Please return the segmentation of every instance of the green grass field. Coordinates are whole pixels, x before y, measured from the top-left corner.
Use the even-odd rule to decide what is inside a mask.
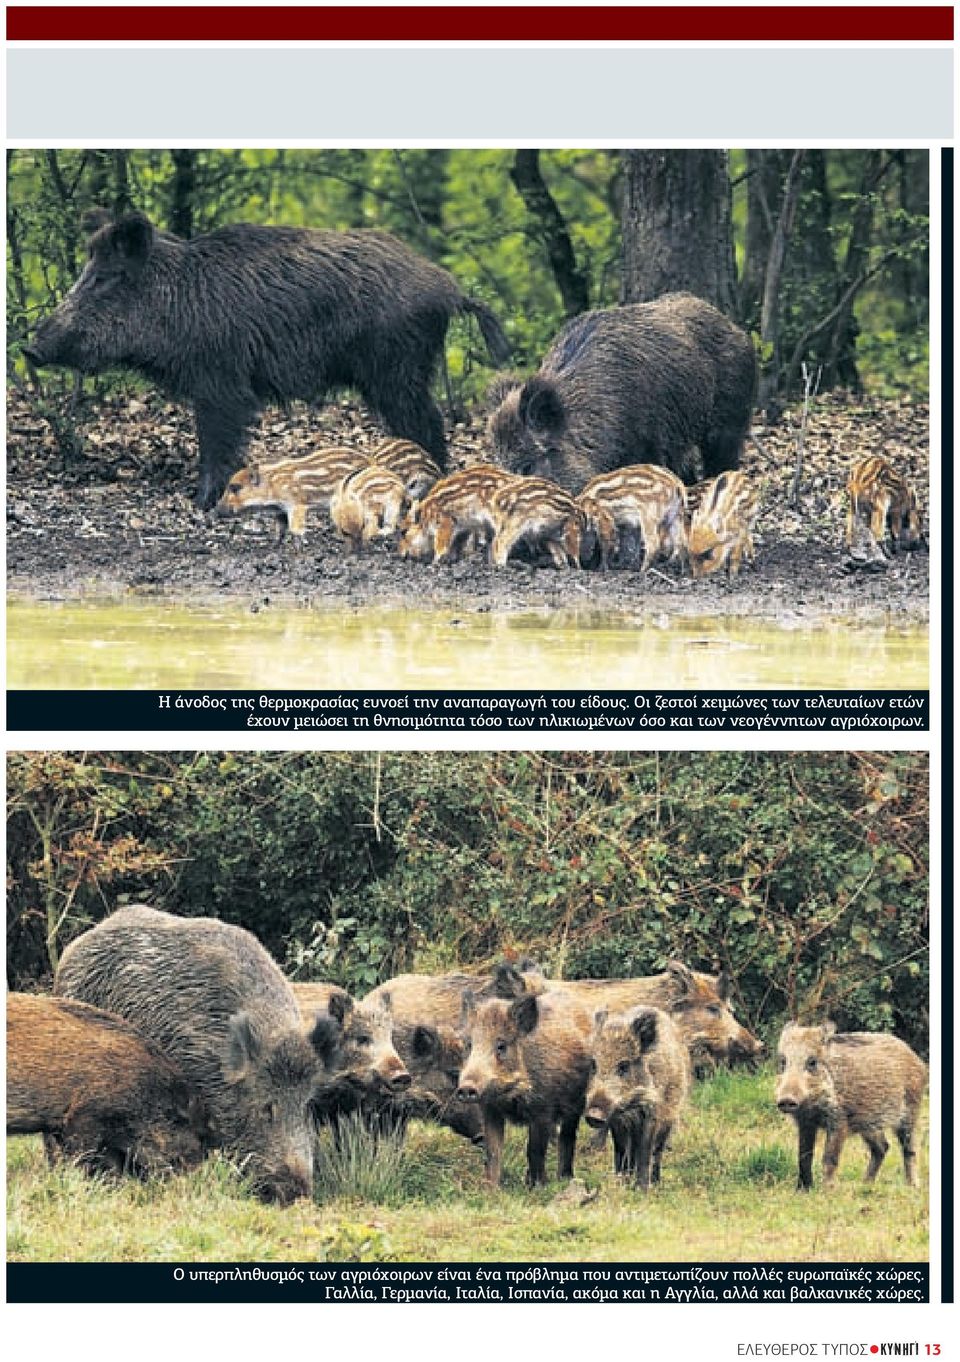
[[[402,1151],[387,1149],[358,1170],[360,1193],[327,1195],[283,1209],[262,1205],[247,1195],[226,1161],[210,1160],[196,1174],[150,1184],[92,1180],[72,1166],[47,1169],[39,1137],[13,1138],[8,1143],[8,1258],[13,1261],[204,1261],[322,1260],[474,1261],[924,1261],[927,1257],[927,1115],[921,1125],[921,1191],[906,1189],[895,1141],[874,1187],[861,1183],[867,1153],[859,1138],[848,1141],[836,1188],[811,1194],[796,1193],[794,1128],[771,1105],[772,1074],[768,1070],[755,1075],[722,1073],[698,1086],[665,1160],[662,1187],[647,1197],[613,1180],[610,1149],[591,1148],[592,1134],[582,1125],[576,1173],[599,1197],[580,1207],[555,1201],[562,1183],[532,1193],[523,1188],[524,1134],[509,1132],[504,1187],[493,1193],[482,1184],[482,1154],[445,1130],[414,1125]]]

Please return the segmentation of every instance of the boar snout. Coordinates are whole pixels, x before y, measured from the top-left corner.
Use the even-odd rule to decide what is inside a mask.
[[[777,1103],[778,1110],[785,1114],[794,1114],[799,1110],[800,1106],[799,1099],[786,1095],[778,1098]]]
[[[288,1205],[301,1198],[309,1198],[312,1193],[312,1171],[306,1162],[297,1161],[278,1169],[264,1170],[258,1175],[254,1176],[253,1187],[258,1198],[265,1202],[280,1205]]]
[[[412,1076],[397,1060],[393,1065],[378,1074],[379,1081],[391,1092],[398,1092],[408,1089],[412,1083]]]
[[[473,1081],[461,1081],[457,1089],[457,1097],[464,1102],[475,1102],[479,1101],[480,1094],[479,1089]]]
[[[593,1129],[601,1129],[607,1125],[613,1108],[613,1104],[607,1095],[601,1091],[587,1094],[587,1103],[584,1115],[585,1122]]]

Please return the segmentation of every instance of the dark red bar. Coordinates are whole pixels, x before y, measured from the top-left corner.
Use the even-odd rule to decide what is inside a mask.
[[[378,40],[444,41],[451,40],[514,40],[809,41],[952,41],[954,31],[952,6],[729,6],[637,7],[587,6],[536,8],[526,6],[410,7],[278,6],[173,6],[169,7],[13,6],[7,8],[7,40],[16,41],[237,40],[241,41]]]

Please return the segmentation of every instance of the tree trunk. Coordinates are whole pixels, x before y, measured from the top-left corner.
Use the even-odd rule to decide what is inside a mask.
[[[850,291],[857,279],[866,272],[873,232],[875,196],[881,181],[893,162],[893,158],[885,159],[882,150],[867,151],[857,204],[853,212],[851,230],[841,276],[838,280],[835,301],[845,300],[833,324],[823,351],[824,386],[844,385],[859,393],[863,387],[856,362],[856,341],[859,329],[853,311],[856,293]]]
[[[170,231],[176,236],[187,239],[193,235],[195,228],[195,209],[197,186],[197,151],[188,149],[171,150],[174,172],[171,187],[169,218]]]
[[[625,151],[625,183],[623,225],[623,269],[621,299],[622,303],[646,302],[672,291],[689,291],[712,303],[729,315],[736,315],[735,271],[731,222],[731,195],[727,157],[724,151]]]
[[[749,330],[758,332],[764,282],[784,176],[790,160],[784,152],[776,150],[747,149],[747,214],[744,256],[739,289],[739,320]]]
[[[779,311],[780,291],[787,246],[793,229],[800,189],[800,172],[805,152],[799,151],[793,153],[784,184],[780,208],[773,233],[764,281],[760,326],[762,368],[759,381],[758,405],[764,409],[770,404],[778,389],[780,365]]]
[[[587,310],[590,304],[588,278],[577,265],[575,253],[566,223],[542,176],[538,150],[521,149],[516,152],[510,176],[533,221],[532,235],[543,243],[562,299],[565,315],[571,317]]]

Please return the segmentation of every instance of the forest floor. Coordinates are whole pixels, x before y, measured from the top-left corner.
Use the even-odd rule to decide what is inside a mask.
[[[7,565],[9,590],[20,599],[158,598],[194,605],[240,602],[258,609],[274,606],[449,608],[480,613],[572,608],[677,616],[746,616],[788,624],[825,618],[921,625],[928,617],[928,555],[921,551],[866,568],[852,565],[844,546],[845,482],[854,460],[866,454],[883,453],[913,481],[927,519],[929,413],[926,404],[827,395],[814,402],[805,433],[805,463],[799,512],[788,503],[800,423],[800,411],[790,408],[776,426],[757,425],[742,467],[762,485],[756,563],[729,584],[722,573],[697,583],[671,565],[642,577],[637,571],[564,572],[517,563],[498,571],[475,559],[440,568],[403,561],[384,543],[355,556],[345,552],[325,516],[318,512],[301,545],[277,539],[276,522],[265,513],[226,523],[196,510],[190,500],[197,470],[191,413],[150,393],[87,403],[81,410],[82,453],[65,465],[49,425],[18,392],[9,393],[7,421]],[[328,442],[368,447],[383,435],[359,407],[346,403],[267,413],[251,448],[253,457],[288,457]],[[481,413],[449,432],[451,468],[484,458],[484,417]]]

